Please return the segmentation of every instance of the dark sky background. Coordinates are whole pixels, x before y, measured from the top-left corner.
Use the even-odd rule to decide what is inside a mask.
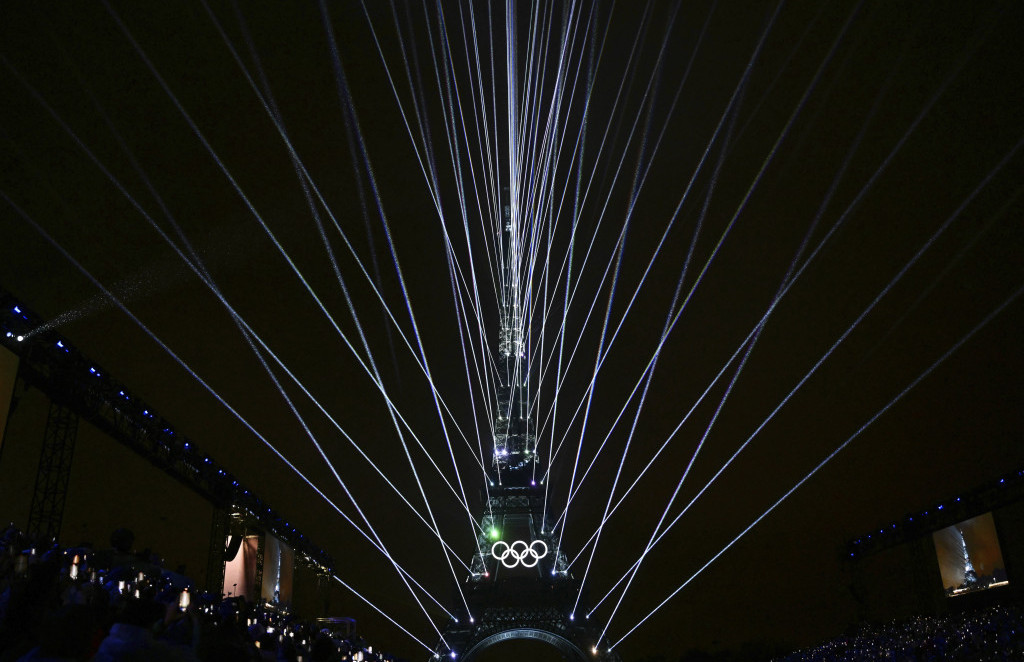
[[[1024,286],[1024,225],[1021,221],[1024,123],[1020,3],[809,3],[769,4],[637,3],[601,4],[594,23],[603,41],[583,143],[584,182],[595,173],[580,214],[573,278],[581,284],[568,312],[566,342],[581,340],[558,401],[554,430],[568,440],[552,471],[553,504],[564,503],[581,425],[570,421],[592,374],[610,287],[603,275],[625,221],[637,163],[651,167],[633,210],[609,318],[617,325],[768,24],[766,41],[598,375],[579,457],[589,464],[654,351],[692,242],[684,296],[708,264],[660,356],[616,494],[635,477],[765,313],[809,231],[801,263],[837,227],[774,310],[716,417],[737,363],[724,373],[603,532],[586,587],[596,601],[637,558],[706,430],[715,420],[670,514],[678,513],[917,253],[928,247],[649,556],[607,632],[618,639],[996,308]],[[118,25],[118,16],[343,332],[358,345],[357,330],[284,144],[202,3],[103,3],[5,3],[0,12],[0,189],[351,517],[359,517],[221,304],[67,131],[72,133],[168,235],[180,243],[165,206],[231,304],[419,510],[423,503],[382,399],[339,335]],[[848,539],[1024,463],[1021,330],[1024,304],[1019,297],[620,645],[625,658],[761,640],[800,644],[836,634],[855,616],[839,557]],[[341,560],[343,577],[431,646],[435,636],[388,563],[8,203],[0,210],[0,282],[46,318],[67,320],[59,330]],[[475,425],[442,229],[363,10],[357,2],[329,3],[331,25],[434,383],[472,447],[489,441],[478,394]],[[324,23],[317,6],[258,2],[210,6],[252,76],[256,53],[293,146],[406,335],[413,332],[381,221],[351,150]],[[369,15],[419,143],[400,43],[419,73],[446,225],[463,269],[469,262],[432,53],[439,54],[436,10],[416,3],[396,3],[401,39],[389,4],[369,3]],[[445,602],[452,582],[436,540],[279,369],[276,373],[367,516],[399,561]],[[324,216],[327,235],[389,395],[450,481],[456,478],[428,384],[337,232]],[[599,523],[636,408],[611,433],[568,516],[564,542],[571,558]],[[559,116],[566,144],[550,190],[567,194],[551,243],[552,282],[567,250],[572,220],[571,156],[583,113],[585,65],[575,94]],[[458,152],[481,169],[466,56],[467,4],[444,2],[445,18],[467,129]],[[467,559],[473,548],[466,516],[419,450],[412,451],[445,539]],[[345,606],[372,638],[413,659],[424,651],[355,600]],[[476,197],[466,196],[490,349],[496,323]],[[498,76],[487,76],[488,112],[507,124],[503,28],[494,34]],[[455,458],[476,516],[481,476],[471,453],[449,424]],[[481,58],[491,56],[486,3],[475,3]],[[560,313],[531,326],[549,351]],[[517,6],[520,58],[526,62],[528,5]],[[543,61],[546,94],[558,60],[550,50]],[[553,370],[540,388],[545,412],[552,401]],[[494,27],[504,26],[504,4],[490,7]],[[571,50],[572,73],[585,50],[580,40]],[[580,273],[581,254],[593,237],[593,251]]]

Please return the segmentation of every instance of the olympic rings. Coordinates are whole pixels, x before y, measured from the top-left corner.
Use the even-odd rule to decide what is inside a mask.
[[[521,565],[527,568],[535,567],[541,558],[545,557],[549,550],[547,544],[542,540],[535,540],[529,544],[521,540],[517,540],[510,544],[503,541],[499,541],[493,544],[491,550],[492,556],[499,561],[507,568],[511,569]],[[543,550],[538,552],[537,545]],[[499,546],[503,547],[499,554]],[[511,557],[511,563],[507,560]]]

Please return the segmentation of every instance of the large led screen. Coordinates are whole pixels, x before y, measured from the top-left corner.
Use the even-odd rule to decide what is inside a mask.
[[[1009,584],[992,514],[986,513],[932,533],[944,590],[947,596],[957,596]]]

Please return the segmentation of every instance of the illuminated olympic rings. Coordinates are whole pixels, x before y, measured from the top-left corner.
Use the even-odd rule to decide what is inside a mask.
[[[545,557],[549,550],[547,544],[541,540],[535,540],[529,544],[520,539],[509,544],[503,541],[499,541],[493,544],[491,550],[492,556],[501,562],[505,567],[510,569],[521,565],[528,568],[536,566],[540,559]]]

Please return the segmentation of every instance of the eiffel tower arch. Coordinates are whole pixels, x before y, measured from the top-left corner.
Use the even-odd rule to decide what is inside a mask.
[[[514,639],[543,641],[571,660],[584,661],[618,662],[620,658],[601,637],[601,628],[586,617],[581,582],[572,575],[552,519],[546,509],[547,499],[536,436],[529,407],[531,399],[521,293],[513,275],[519,272],[516,238],[520,236],[509,206],[505,206],[503,230],[500,234],[502,278],[500,294],[493,454],[484,488],[484,510],[477,529],[476,547],[462,591],[465,601],[453,612],[455,617],[445,625],[433,656],[469,662],[494,645]]]

